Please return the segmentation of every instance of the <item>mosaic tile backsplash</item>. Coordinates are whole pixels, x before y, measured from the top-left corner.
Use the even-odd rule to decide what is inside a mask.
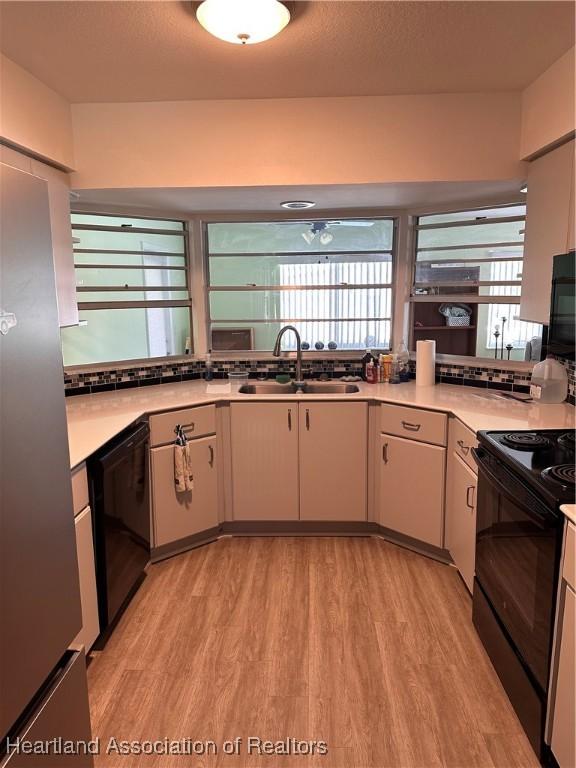
[[[191,360],[118,369],[107,369],[75,373],[64,372],[65,391],[67,396],[93,393],[111,390],[178,382],[202,378],[205,371],[205,362]],[[480,387],[525,393],[529,392],[530,374],[524,371],[512,371],[495,367],[436,363],[436,378],[438,382],[460,385]],[[230,361],[213,361],[214,378],[225,378],[229,370],[248,369],[251,378],[273,377],[280,373],[294,373],[294,361],[281,359],[277,361],[264,360]],[[361,375],[361,360],[331,359],[303,361],[303,371],[305,378],[314,378],[324,374],[335,379],[345,375]],[[568,371],[568,402],[576,405],[576,374],[574,361],[561,361]],[[415,361],[411,361],[411,372],[415,376]]]

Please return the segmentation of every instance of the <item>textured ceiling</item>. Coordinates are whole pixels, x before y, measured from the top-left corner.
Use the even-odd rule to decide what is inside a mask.
[[[240,47],[224,43],[206,33],[195,20],[192,3],[69,0],[65,2],[0,2],[1,48],[6,55],[73,102],[186,100],[193,99],[297,97],[517,90],[523,88],[574,44],[574,3],[553,1],[421,2],[346,0],[294,2],[292,23],[277,37],[259,45]]]

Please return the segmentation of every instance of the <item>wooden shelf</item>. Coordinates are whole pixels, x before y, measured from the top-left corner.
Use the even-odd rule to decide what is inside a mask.
[[[440,326],[420,326],[414,327],[414,332],[425,331],[432,331],[447,330],[451,331],[456,330],[476,330],[476,325],[460,326],[452,326],[442,325]]]

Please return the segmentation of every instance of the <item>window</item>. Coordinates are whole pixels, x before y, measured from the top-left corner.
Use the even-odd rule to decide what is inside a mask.
[[[436,339],[437,352],[514,360],[539,359],[542,326],[518,320],[522,280],[525,205],[521,204],[422,216],[418,218],[416,228],[416,254],[412,295],[412,321],[413,347],[418,339]]]
[[[191,303],[188,285],[188,267],[184,222],[74,213],[71,217],[73,230],[75,269],[81,326],[62,329],[64,365],[78,365],[103,362],[182,355],[190,345],[191,329]]]
[[[272,350],[278,331],[286,324],[295,325],[312,350],[319,343],[326,349],[357,350],[368,347],[389,349],[391,336],[394,221],[390,219],[327,219],[310,221],[211,223],[207,225],[209,317],[212,349],[237,349]],[[295,349],[293,333],[283,337],[283,350]]]

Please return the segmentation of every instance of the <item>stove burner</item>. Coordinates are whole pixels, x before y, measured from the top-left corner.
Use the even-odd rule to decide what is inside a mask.
[[[558,438],[558,444],[565,448],[573,451],[575,449],[576,441],[576,432],[567,432]]]
[[[543,448],[547,448],[551,446],[551,441],[544,436],[531,432],[519,432],[515,433],[508,433],[502,437],[502,442],[506,445],[513,448],[523,450],[535,450]]]
[[[576,481],[576,467],[572,464],[562,464],[550,467],[542,471],[541,475],[543,479],[552,481],[567,486],[573,486]]]

